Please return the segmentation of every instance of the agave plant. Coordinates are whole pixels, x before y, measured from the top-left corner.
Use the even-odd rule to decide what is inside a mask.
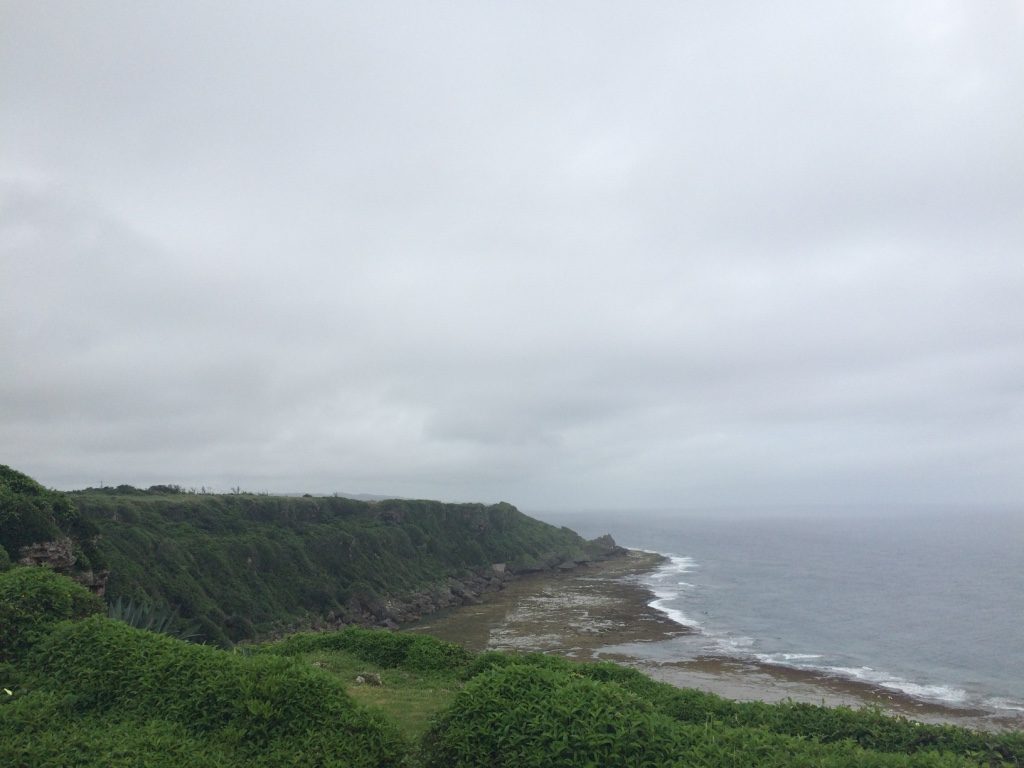
[[[107,614],[109,618],[123,622],[140,629],[168,635],[184,640],[191,640],[200,636],[198,623],[192,622],[185,625],[176,611],[170,608],[119,596],[116,600],[108,604]]]

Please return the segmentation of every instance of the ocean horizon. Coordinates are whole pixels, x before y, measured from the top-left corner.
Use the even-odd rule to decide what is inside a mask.
[[[721,511],[535,512],[540,519],[573,528],[589,538],[609,532],[621,546],[661,553],[668,559],[658,569],[638,578],[653,594],[650,606],[691,631],[669,639],[631,646],[630,651],[658,664],[706,658],[738,660],[862,683],[928,703],[986,712],[1003,719],[1024,719],[1024,515],[1014,509],[912,508],[895,512],[831,508],[817,515],[807,508]]]

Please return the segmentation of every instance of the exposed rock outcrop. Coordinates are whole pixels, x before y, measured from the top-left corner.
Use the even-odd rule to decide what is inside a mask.
[[[70,577],[87,587],[90,591],[99,596],[104,596],[109,572],[105,570],[97,571],[90,569],[76,569],[77,559],[74,542],[70,537],[63,537],[54,540],[34,543],[20,548],[18,562],[25,565],[47,566],[57,572]]]

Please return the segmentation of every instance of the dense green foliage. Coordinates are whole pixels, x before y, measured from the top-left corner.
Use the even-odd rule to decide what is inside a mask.
[[[913,754],[864,749],[851,739],[837,740],[831,733],[808,728],[804,739],[764,727],[734,726],[710,719],[698,724],[672,717],[660,706],[659,695],[649,699],[608,678],[612,665],[577,665],[527,659],[524,664],[512,658],[474,675],[424,739],[424,763],[430,768],[522,767],[619,765],[728,767],[751,766],[874,766],[878,768],[915,768],[975,765],[968,751],[919,751]],[[651,681],[647,693],[657,692],[659,684]]]
[[[392,633],[349,627],[340,631],[325,633],[301,633],[293,635],[283,641],[267,646],[267,651],[281,655],[292,655],[305,654],[317,651],[345,651],[360,659],[385,668],[399,667],[416,671],[454,670],[468,666],[473,655],[460,646],[424,635],[401,633]]]
[[[451,504],[403,500],[364,502],[344,498],[282,497],[236,493],[222,495],[186,493],[178,486],[164,485],[142,490],[127,486],[97,488],[68,494],[50,491],[23,473],[0,465],[0,572],[24,553],[27,545],[59,541],[59,545],[41,549],[60,570],[109,572],[105,590],[117,616],[139,625],[162,614],[175,618],[167,630],[179,634],[194,631],[198,638],[224,646],[263,634],[292,630],[321,622],[360,623],[404,619],[395,599],[410,597],[417,605],[432,604],[422,593],[436,593],[444,606],[448,579],[475,578],[500,562],[514,572],[551,567],[567,560],[587,560],[604,546],[587,542],[571,531],[528,518],[510,505]],[[61,564],[54,561],[53,552],[64,552]]]
[[[84,517],[102,532],[98,545],[111,566],[107,595],[172,607],[184,618],[197,620],[206,639],[224,645],[265,632],[301,626],[312,618],[332,614],[342,621],[365,612],[380,615],[387,598],[427,589],[449,577],[503,562],[522,570],[586,557],[587,542],[568,529],[557,528],[525,516],[510,505],[446,504],[437,502],[392,500],[373,504],[342,498],[274,497],[242,494],[199,495],[175,493],[90,491],[68,494]]]
[[[165,760],[161,742],[178,754],[178,765],[258,766],[399,766],[407,749],[394,727],[354,704],[337,681],[309,666],[273,654],[240,655],[129,627],[99,615],[79,621],[59,624],[27,654],[23,686],[31,691],[0,708],[0,763],[14,765],[111,765],[119,757],[134,754],[136,765]],[[71,735],[75,748],[51,736],[57,727]],[[123,731],[118,738],[109,737],[104,726],[109,720]]]
[[[194,639],[198,637],[198,625],[183,623],[176,612],[162,606],[155,606],[147,602],[118,597],[107,605],[107,617],[137,628],[159,633],[172,635],[181,639]]]
[[[93,547],[93,538],[97,532],[96,528],[82,516],[76,506],[66,494],[48,490],[28,476],[5,465],[0,465],[0,551],[4,552],[3,560],[16,560],[21,547],[68,536],[76,542],[76,568],[83,570],[93,567],[100,568],[106,565]]]
[[[866,750],[897,754],[930,753],[944,751],[996,763],[1003,761],[1016,765],[1024,763],[1024,734],[1018,733],[995,735],[952,726],[930,725],[886,715],[877,710],[819,706],[795,702],[772,704],[761,702],[738,702],[693,689],[683,689],[657,682],[635,670],[611,663],[577,664],[562,658],[538,654],[514,655],[499,653],[487,653],[478,655],[462,674],[472,680],[483,680],[489,674],[511,667],[525,667],[537,670],[538,674],[556,673],[569,676],[579,676],[602,683],[613,684],[649,702],[656,711],[680,723],[707,728],[713,726],[717,731],[737,729],[743,732],[768,733],[826,744],[853,744]]]
[[[481,674],[469,682],[451,707],[425,738],[424,758],[427,766],[445,766],[449,768],[507,766],[542,768],[546,766],[667,765],[680,750],[674,721],[654,711],[650,704],[616,685],[603,684],[575,675],[548,668],[513,665]]]
[[[55,623],[66,619],[79,618],[104,611],[103,602],[80,585],[45,568],[20,566],[0,573],[0,662],[19,658],[40,638],[46,635]]]
[[[578,663],[545,655],[471,654],[455,645],[422,635],[352,628],[332,633],[295,635],[278,642],[230,652],[131,627],[98,614],[67,621],[99,609],[97,599],[70,580],[39,567],[17,567],[0,575],[0,613],[33,630],[18,635],[13,664],[0,662],[0,686],[14,693],[0,696],[0,764],[16,766],[238,766],[420,766],[426,768],[580,766],[628,766],[720,768],[800,766],[898,768],[953,768],[957,766],[1019,766],[1024,752],[1023,734],[985,734],[947,726],[929,726],[868,711],[795,704],[739,703],[653,681],[639,672],[608,663]],[[384,686],[356,685],[355,675],[379,674]]]

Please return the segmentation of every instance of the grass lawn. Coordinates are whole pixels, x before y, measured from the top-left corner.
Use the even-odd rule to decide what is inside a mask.
[[[410,743],[415,744],[427,729],[433,715],[448,707],[463,684],[454,672],[417,672],[404,669],[379,667],[361,660],[344,651],[318,651],[297,657],[336,676],[343,681],[350,696],[361,704],[381,713],[398,726]],[[374,673],[380,676],[382,686],[356,683],[355,678],[364,673]]]

